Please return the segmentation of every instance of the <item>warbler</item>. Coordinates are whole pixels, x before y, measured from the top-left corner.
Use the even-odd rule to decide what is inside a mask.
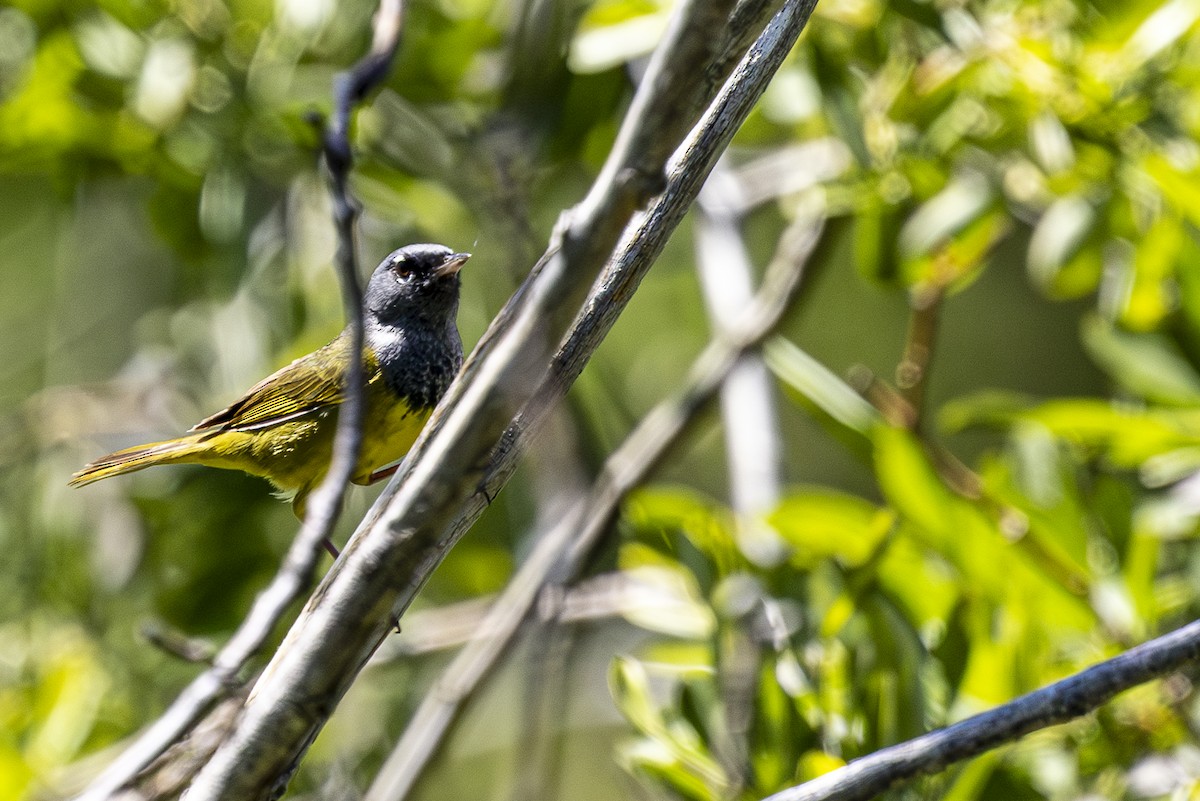
[[[362,486],[394,472],[380,467],[397,462],[408,451],[463,362],[463,349],[456,322],[460,288],[459,270],[471,256],[437,244],[415,244],[398,249],[385,258],[375,270],[364,293],[364,347],[362,356],[366,381],[366,411],[360,452],[351,481]],[[345,376],[351,347],[348,328],[327,345],[297,360],[258,383],[233,404],[196,424],[181,438],[123,449],[95,460],[73,475],[69,483],[72,487],[162,464],[193,463],[241,471],[267,479],[283,492],[294,492],[293,509],[303,519],[306,497],[321,482],[329,467],[339,405],[346,399]]]

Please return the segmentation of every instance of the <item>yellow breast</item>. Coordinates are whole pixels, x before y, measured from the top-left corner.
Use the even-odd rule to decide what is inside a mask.
[[[368,390],[368,407],[365,421],[362,446],[353,481],[357,483],[365,483],[370,474],[382,467],[397,461],[405,455],[423,428],[431,413],[431,409],[412,410],[406,401],[396,396],[379,380],[370,384]]]

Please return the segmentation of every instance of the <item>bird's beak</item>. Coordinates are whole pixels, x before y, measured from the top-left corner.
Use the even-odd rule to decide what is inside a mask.
[[[435,277],[440,278],[456,274],[469,259],[472,255],[469,253],[456,253],[449,256],[444,263],[433,271]]]

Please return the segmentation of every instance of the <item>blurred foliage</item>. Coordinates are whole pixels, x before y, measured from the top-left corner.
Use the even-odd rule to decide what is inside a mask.
[[[786,399],[778,423],[788,485],[777,509],[749,519],[728,508],[725,463],[712,423],[626,506],[596,572],[617,570],[659,601],[577,630],[554,731],[539,730],[524,712],[544,684],[536,646],[515,654],[468,713],[420,792],[435,797],[527,786],[529,743],[549,740],[563,764],[542,781],[564,797],[756,798],[1052,681],[1194,617],[1200,609],[1200,217],[1200,6],[1190,1],[853,0],[825,3],[736,142],[731,160],[769,201],[745,218],[746,246],[763,261],[800,202],[791,179],[814,174],[833,223],[796,313],[764,353]],[[140,631],[149,622],[220,642],[274,570],[295,523],[260,481],[219,471],[170,467],[69,492],[65,478],[89,456],[184,429],[280,364],[325,342],[340,326],[329,217],[309,116],[328,109],[332,76],[366,48],[373,3],[324,0],[14,1],[0,8],[0,353],[0,444],[0,581],[0,799],[58,797],[81,785],[118,743],[156,715],[197,669],[151,646]],[[355,123],[363,261],[408,241],[431,240],[473,250],[459,323],[470,346],[538,254],[559,211],[581,197],[616,132],[637,65],[662,33],[670,5],[644,0],[491,3],[484,0],[413,0],[396,72]],[[562,436],[550,437],[436,575],[420,601],[425,610],[499,589],[574,475],[586,475],[685,369],[708,335],[685,224],[573,391]],[[1181,798],[1197,792],[1200,707],[1188,677],[1127,692],[1100,711],[892,793],[895,798]],[[373,667],[347,698],[293,784],[295,796],[332,797],[369,781],[441,661],[414,657]],[[905,328],[914,308],[939,318],[922,410],[906,416]],[[751,173],[756,158],[833,139],[846,162]],[[746,538],[775,538],[780,559],[752,561]],[[353,519],[371,500],[362,490],[348,504]]]
[[[1110,382],[1111,395],[984,381],[928,411],[938,425],[922,438],[888,411],[904,401],[884,389],[878,414],[836,375],[786,340],[771,344],[766,358],[794,401],[872,471],[875,485],[860,495],[821,485],[793,487],[764,521],[788,546],[788,558],[764,566],[740,557],[739,540],[754,523],[695,492],[646,488],[628,503],[621,568],[648,563],[700,581],[688,595],[695,617],[714,621],[685,659],[672,644],[647,647],[641,659],[618,661],[609,680],[619,706],[637,734],[621,751],[624,766],[653,785],[690,799],[759,798],[878,749],[1044,685],[1196,616],[1198,417],[1197,205],[1186,195],[1198,176],[1195,8],[1187,4],[977,3],[866,3],[824,6],[800,53],[777,79],[752,134],[759,144],[833,134],[854,153],[853,169],[825,189],[833,214],[853,219],[852,258],[861,277],[908,296],[915,311],[943,303],[945,315],[984,273],[1024,265],[1030,282],[1045,298],[1095,300],[1078,319],[1081,345]],[[1196,793],[1199,709],[1189,680],[1181,678],[1125,694],[1100,712],[893,793],[898,798],[1184,798]],[[978,432],[968,468],[944,448]],[[1021,355],[1033,374],[1041,370],[1037,345]],[[1024,325],[1014,314],[1000,339]],[[936,346],[932,370],[943,371]]]

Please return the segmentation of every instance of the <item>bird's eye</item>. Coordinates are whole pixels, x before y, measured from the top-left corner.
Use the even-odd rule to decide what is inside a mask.
[[[399,280],[408,281],[413,277],[413,271],[405,262],[398,262],[393,267],[393,271]]]

